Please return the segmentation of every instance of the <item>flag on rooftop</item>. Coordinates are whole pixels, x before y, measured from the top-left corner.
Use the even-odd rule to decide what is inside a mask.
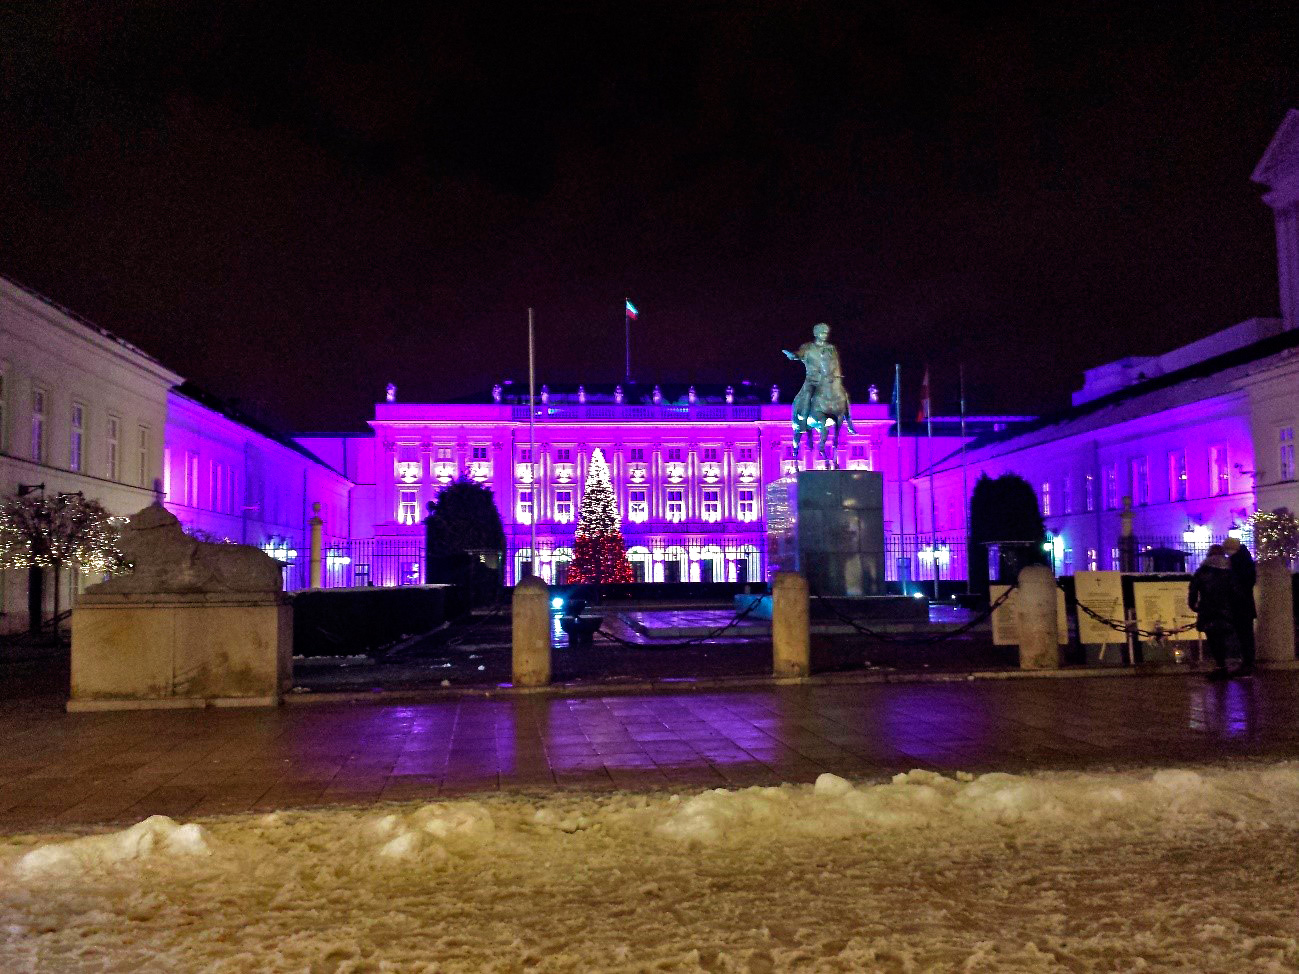
[[[917,422],[928,420],[931,416],[931,408],[929,382],[929,371],[927,365],[926,367],[922,383],[921,392],[921,406],[917,416]]]
[[[629,320],[634,320],[638,318],[639,311],[634,304],[628,299],[625,300],[626,315]]]

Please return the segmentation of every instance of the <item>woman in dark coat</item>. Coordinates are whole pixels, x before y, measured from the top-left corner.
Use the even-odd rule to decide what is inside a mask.
[[[1197,615],[1197,629],[1204,633],[1216,668],[1208,675],[1211,680],[1227,679],[1227,662],[1228,640],[1235,631],[1235,611],[1239,602],[1238,588],[1222,546],[1214,544],[1208,550],[1208,555],[1192,577],[1188,592],[1188,605]]]

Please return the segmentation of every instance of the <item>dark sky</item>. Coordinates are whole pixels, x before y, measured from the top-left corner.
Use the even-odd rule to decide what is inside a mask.
[[[778,354],[829,320],[856,398],[874,381],[888,394],[893,362],[903,363],[910,410],[927,360],[938,411],[955,409],[958,362],[966,362],[973,411],[1041,411],[1065,404],[1083,368],[1125,355],[1159,352],[1251,315],[1278,313],[1272,218],[1248,177],[1287,108],[1299,106],[1299,5],[1231,3],[671,3],[533,4],[530,12],[487,4],[421,4],[402,14],[380,3],[38,1],[0,6],[0,270],[132,340],[189,378],[299,429],[360,428],[390,379],[403,400],[461,398],[526,372],[526,306],[538,309],[540,380],[609,382],[622,376],[624,293],[641,307],[632,356],[638,378],[778,381],[791,393],[802,373]]]

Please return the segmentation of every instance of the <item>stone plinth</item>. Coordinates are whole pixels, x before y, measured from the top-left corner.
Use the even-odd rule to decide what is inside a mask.
[[[785,516],[768,520],[774,570],[796,570],[806,578],[813,596],[867,596],[883,594],[885,586],[885,552],[883,518],[883,474],[860,470],[813,470],[800,472],[796,480],[779,481],[769,485],[768,500],[771,505],[773,488],[783,493],[776,506],[788,512]]]
[[[292,610],[284,596],[235,593],[187,594],[83,594],[72,617],[71,711],[217,706],[274,706],[292,685]]]

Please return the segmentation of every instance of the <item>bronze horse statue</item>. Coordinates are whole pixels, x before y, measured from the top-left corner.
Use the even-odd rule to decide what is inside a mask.
[[[821,323],[813,327],[814,342],[805,343],[795,352],[782,350],[788,359],[802,361],[806,369],[805,381],[794,399],[791,420],[796,462],[800,459],[802,437],[806,432],[814,463],[818,452],[831,469],[836,466],[834,449],[838,447],[842,430],[845,426],[853,433],[857,432],[850,416],[850,401],[843,384],[839,358],[835,346],[828,343],[829,325]],[[831,427],[833,431],[833,443],[829,442]],[[820,440],[816,443],[816,435],[819,430]]]

